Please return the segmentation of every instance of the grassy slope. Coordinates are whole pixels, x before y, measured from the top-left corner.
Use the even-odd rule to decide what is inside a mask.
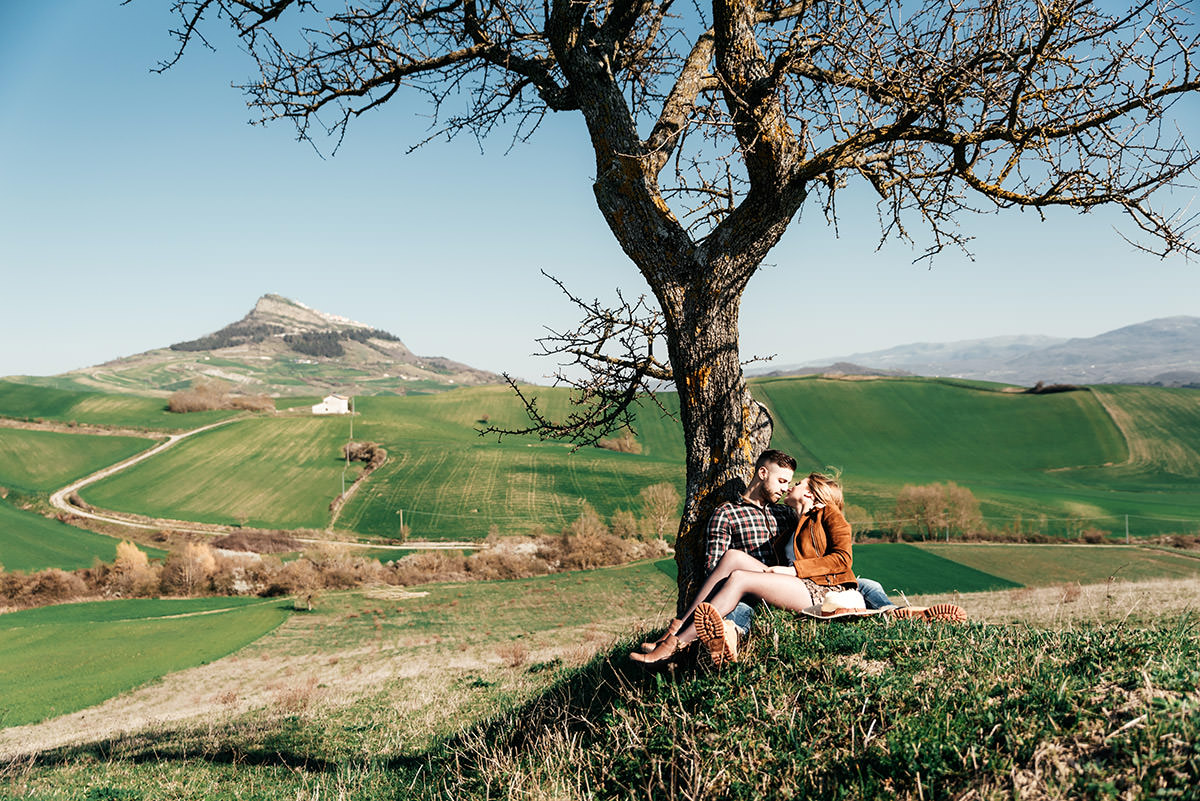
[[[1003,545],[941,543],[919,545],[920,550],[999,577],[1030,586],[1041,586],[1071,582],[1086,584],[1104,582],[1115,576],[1127,581],[1160,578],[1191,578],[1200,574],[1200,559],[1184,555],[1123,546],[1092,547],[1079,545]],[[943,592],[921,588],[915,592]]]
[[[131,395],[109,394],[29,385],[0,381],[0,416],[22,419],[85,423],[89,424],[171,431],[191,429],[235,415],[233,411],[200,412],[183,415],[167,412],[165,399]]]
[[[417,749],[399,748],[376,728],[391,712],[357,706],[341,712],[319,710],[114,742],[49,754],[46,763],[11,774],[10,787],[22,797],[48,801],[82,796],[131,799],[322,798],[386,799],[551,798],[980,798],[1194,798],[1194,777],[1200,769],[1200,713],[1194,701],[1200,633],[1194,616],[1162,621],[1147,627],[1079,625],[1051,631],[1021,626],[940,626],[875,619],[848,624],[827,624],[780,615],[763,621],[743,662],[719,673],[648,674],[626,663],[624,645],[577,670],[565,671],[551,688],[491,719]]]
[[[286,602],[220,598],[191,601],[116,601],[65,605],[0,615],[0,718],[5,726],[18,725],[87,707],[169,672],[219,658],[240,648],[280,624],[287,617]],[[215,613],[172,617],[214,609],[229,610]]]
[[[983,500],[984,512],[995,526],[1012,525],[1018,517],[1080,518],[1090,525],[1115,531],[1126,513],[1134,516],[1134,533],[1185,529],[1179,521],[1200,519],[1200,485],[1184,469],[1167,467],[1200,462],[1200,397],[1192,390],[1163,393],[1164,411],[1151,415],[1160,397],[1156,388],[1102,388],[1103,405],[1091,391],[1028,396],[928,379],[845,381],[818,379],[768,379],[755,383],[755,390],[773,409],[778,424],[774,444],[815,466],[833,465],[843,467],[851,501],[885,516],[900,486],[950,480],[968,487]],[[1124,465],[1132,456],[1104,406],[1121,410],[1123,427],[1134,442],[1136,471]]]
[[[0,428],[0,485],[32,492],[44,492],[54,490],[107,466],[123,460],[154,445],[154,440],[134,437],[73,434],[5,428]]]
[[[355,429],[356,436],[381,442],[389,450],[389,462],[374,474],[343,512],[338,526],[369,536],[394,536],[399,525],[398,510],[404,509],[404,523],[412,528],[412,537],[423,539],[458,539],[484,536],[493,523],[504,533],[519,533],[539,526],[555,531],[578,516],[581,498],[590,502],[606,517],[619,508],[637,510],[637,494],[648,485],[667,481],[682,489],[682,448],[675,422],[663,419],[658,409],[646,409],[638,425],[643,452],[635,455],[591,448],[572,453],[568,445],[525,438],[483,439],[477,434],[485,414],[492,426],[516,428],[526,424],[522,407],[506,387],[480,387],[420,398],[360,398],[357,407],[362,416]],[[566,412],[566,392],[537,387],[536,394],[548,413],[561,418]]]
[[[423,797],[486,797],[488,787],[504,787],[510,798],[536,794],[552,797],[865,798],[1037,797],[1086,798],[1191,797],[1200,754],[1193,746],[1200,731],[1200,713],[1191,697],[1200,674],[1194,658],[1200,643],[1195,619],[1173,620],[1151,628],[1124,630],[1083,626],[1062,632],[978,626],[939,627],[871,621],[853,625],[830,625],[780,618],[763,631],[747,664],[717,674],[672,680],[642,675],[618,661],[582,671],[536,702],[432,753],[400,776],[424,773],[446,777],[441,786],[427,789]]]
[[[323,528],[328,519],[328,504],[340,491],[344,464],[338,453],[346,437],[345,421],[327,417],[252,418],[194,436],[154,458],[141,463],[82,490],[83,499],[99,507],[177,519],[229,524],[242,520],[254,526],[290,528]],[[358,467],[350,467],[346,482],[353,480]]]
[[[31,572],[53,567],[68,570],[90,567],[95,559],[111,563],[115,558],[118,539],[80,529],[16,508],[0,500],[0,564],[5,570]],[[153,558],[160,558],[166,555],[162,550],[142,547]]]

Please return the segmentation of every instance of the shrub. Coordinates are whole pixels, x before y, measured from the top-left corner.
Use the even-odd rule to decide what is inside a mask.
[[[257,531],[238,531],[212,541],[211,545],[216,548],[232,551],[244,551],[258,553],[282,553],[300,550],[302,545],[298,540],[283,532]]]
[[[128,541],[123,541],[118,544],[116,551],[116,558],[106,577],[106,590],[109,594],[124,598],[137,597],[149,597],[157,594],[161,583],[161,566],[149,564],[148,556],[133,543]]]
[[[597,447],[623,453],[640,454],[642,451],[642,446],[636,439],[631,430],[625,429],[619,437],[610,439],[603,439],[596,442]]]
[[[168,410],[175,413],[185,413],[203,411],[237,409],[256,411],[273,411],[275,407],[274,400],[265,394],[251,395],[231,395],[229,385],[225,382],[215,379],[201,378],[194,381],[189,389],[176,391],[168,398]]]
[[[465,557],[456,552],[442,551],[422,551],[405,556],[394,565],[392,573],[394,582],[407,585],[440,580],[464,579],[469,577]]]
[[[30,598],[42,603],[64,601],[82,597],[87,594],[87,586],[81,578],[73,573],[56,568],[51,568],[33,575],[30,582],[25,589]]]
[[[489,550],[478,552],[467,558],[465,564],[466,570],[474,577],[480,580],[507,580],[547,574],[552,571],[550,566],[535,553],[522,553],[506,550]]]
[[[632,512],[622,509],[618,509],[612,516],[610,523],[610,528],[613,535],[623,539],[634,539],[639,537],[639,528],[637,518]]]

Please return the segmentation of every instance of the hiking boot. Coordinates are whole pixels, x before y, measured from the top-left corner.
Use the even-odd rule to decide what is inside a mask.
[[[677,634],[682,624],[682,620],[675,618],[670,621],[665,632],[656,640],[641,643],[639,647],[643,653],[650,653],[668,636]]]
[[[725,621],[716,608],[704,601],[697,606],[694,615],[694,624],[699,638],[706,648],[713,666],[719,668],[737,660],[737,629],[731,622]]]
[[[685,646],[675,635],[667,635],[655,648],[648,653],[643,653],[635,651],[630,654],[630,660],[644,664],[651,664],[666,661]]]
[[[943,603],[928,607],[897,607],[889,610],[887,614],[897,619],[920,619],[928,622],[937,621],[942,621],[959,623],[967,621],[967,616],[964,609],[958,605],[947,603]]]
[[[923,611],[923,615],[926,620],[932,621],[937,620],[957,623],[961,623],[967,621],[967,616],[964,609],[956,604],[942,603],[929,607]]]

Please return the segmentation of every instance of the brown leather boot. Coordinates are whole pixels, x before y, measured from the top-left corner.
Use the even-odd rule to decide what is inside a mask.
[[[649,653],[655,649],[666,637],[677,634],[682,625],[682,620],[674,617],[670,622],[665,632],[657,640],[644,642],[640,644],[640,648],[643,653]]]
[[[668,634],[655,648],[648,653],[640,653],[636,651],[630,654],[630,660],[644,664],[650,664],[667,660],[684,646],[674,634]]]

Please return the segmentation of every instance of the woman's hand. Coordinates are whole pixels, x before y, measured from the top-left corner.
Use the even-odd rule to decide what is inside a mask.
[[[772,566],[767,568],[766,572],[783,574],[786,575],[795,576],[796,572],[794,568],[790,566]]]

